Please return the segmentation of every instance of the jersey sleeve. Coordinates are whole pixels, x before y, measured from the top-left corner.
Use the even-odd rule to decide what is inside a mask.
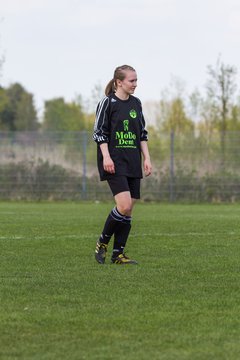
[[[140,141],[148,141],[148,131],[146,129],[146,125],[144,116],[142,110],[142,105],[140,99],[136,98],[138,102],[140,109],[140,127],[141,125],[140,134]]]
[[[99,144],[104,143],[108,143],[109,141],[110,128],[109,119],[109,103],[110,105],[109,97],[106,96],[99,102],[96,111],[96,116],[93,135],[93,140],[97,143]]]
[[[142,122],[144,125],[142,127],[140,139],[140,141],[148,141],[148,132],[145,127],[145,121],[143,116],[142,118]]]

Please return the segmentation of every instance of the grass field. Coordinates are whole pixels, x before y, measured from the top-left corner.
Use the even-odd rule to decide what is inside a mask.
[[[110,252],[105,265],[98,265],[94,259],[95,243],[112,204],[36,203],[0,203],[0,353],[0,359],[92,360],[129,359],[177,360],[240,359],[240,205],[178,205],[138,204],[135,209],[133,225],[127,249],[129,255],[140,262],[137,266],[110,265]]]

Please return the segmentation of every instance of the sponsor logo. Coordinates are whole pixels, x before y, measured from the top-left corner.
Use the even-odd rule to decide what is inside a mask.
[[[136,134],[130,131],[129,130],[129,120],[123,120],[123,131],[116,131],[116,134],[115,139],[117,140],[117,144],[116,147],[119,148],[136,148],[135,139],[136,141]]]
[[[126,132],[122,131],[117,131],[116,134],[116,139],[118,142],[118,147],[122,146],[123,147],[136,147],[135,143],[136,137],[136,135],[130,131]]]

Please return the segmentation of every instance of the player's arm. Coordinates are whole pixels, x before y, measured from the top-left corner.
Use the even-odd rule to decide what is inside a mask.
[[[142,112],[142,106],[140,101],[138,98],[138,100],[140,107],[140,111],[141,115],[140,118],[140,122],[141,130],[140,128],[141,133],[140,137],[141,151],[143,155],[143,164],[145,176],[147,176],[151,175],[152,171],[152,167],[148,147],[147,140],[148,142],[148,133],[145,127],[145,120],[144,116]]]
[[[151,175],[152,171],[152,167],[150,158],[150,154],[149,153],[147,141],[141,141],[141,151],[143,155],[143,164],[145,176],[147,176]]]
[[[96,116],[95,120],[93,136],[93,140],[99,145],[102,143],[108,143],[109,141],[110,130],[109,121],[109,114],[108,116],[109,108],[109,99],[108,97],[104,97],[99,103],[96,110]]]
[[[113,162],[110,156],[108,147],[109,139],[109,133],[110,129],[108,111],[109,107],[109,99],[108,97],[104,97],[99,103],[97,107],[96,114],[96,118],[94,128],[93,138],[95,142],[99,145],[103,156],[103,166],[104,170],[110,173],[115,173],[115,167]]]
[[[115,168],[113,160],[111,158],[110,153],[109,155],[108,143],[102,143],[101,142],[100,147],[103,157],[103,166],[104,170],[110,173],[115,173]]]

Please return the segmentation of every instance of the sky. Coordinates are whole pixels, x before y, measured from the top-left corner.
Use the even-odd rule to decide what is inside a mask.
[[[224,63],[238,67],[240,61],[240,0],[63,0],[0,0],[0,56],[4,56],[5,60],[1,71],[0,82],[4,87],[16,82],[21,83],[34,97],[37,110],[41,112],[44,106],[44,101],[63,96],[68,102],[80,95],[86,100],[90,98],[95,85],[104,87],[113,76],[114,69],[119,65],[128,64],[136,68],[138,79],[138,87],[135,93],[143,102],[159,100],[164,89],[171,88],[172,80],[178,79],[185,84],[186,91],[190,93],[196,89],[201,92],[207,81],[207,65],[215,65],[219,56]]]

